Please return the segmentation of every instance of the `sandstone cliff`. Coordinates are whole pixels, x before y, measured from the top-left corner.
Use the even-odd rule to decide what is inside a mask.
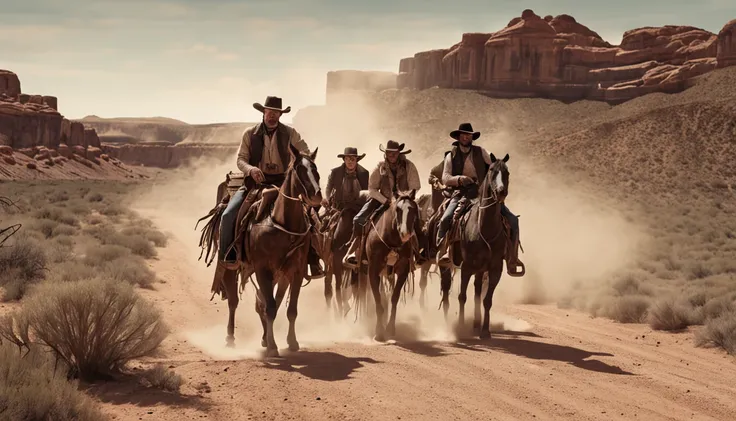
[[[164,168],[172,168],[185,165],[193,161],[204,157],[221,161],[234,161],[239,144],[197,144],[193,143],[187,144],[172,144],[168,142],[145,142],[138,144],[103,144],[102,149],[106,155],[128,164]]]
[[[643,27],[625,32],[620,46],[611,45],[592,30],[568,15],[540,17],[527,8],[520,17],[512,19],[506,27],[495,33],[465,33],[459,43],[447,48],[421,52],[400,61],[397,88],[427,89],[433,87],[477,90],[500,98],[541,97],[570,101],[587,99],[618,103],[652,92],[674,93],[685,89],[690,79],[714,69],[736,65],[736,20],[729,21],[718,34],[688,26]]]

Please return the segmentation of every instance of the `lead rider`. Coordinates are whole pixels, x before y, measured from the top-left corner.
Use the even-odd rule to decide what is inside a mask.
[[[311,150],[295,129],[280,122],[281,115],[290,112],[291,107],[282,108],[282,99],[278,97],[268,96],[263,105],[254,102],[253,107],[264,114],[261,122],[247,129],[243,134],[237,156],[237,167],[245,176],[244,184],[234,193],[222,215],[219,254],[219,258],[226,263],[235,263],[236,258],[234,248],[226,257],[225,252],[233,243],[235,236],[235,223],[241,206],[248,196],[248,208],[255,199],[254,194],[247,194],[260,184],[267,184],[279,186],[284,182],[286,167],[289,162],[289,145],[291,144],[303,154],[309,154]],[[318,278],[325,275],[319,263],[319,256],[312,243],[308,256],[311,278]]]

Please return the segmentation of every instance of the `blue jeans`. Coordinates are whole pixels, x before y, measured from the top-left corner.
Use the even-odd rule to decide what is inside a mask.
[[[220,238],[220,246],[218,252],[220,260],[225,260],[225,252],[233,243],[235,235],[235,226],[238,212],[246,196],[246,192],[245,189],[241,188],[234,193],[221,217]],[[234,261],[236,257],[234,249],[232,250],[227,261]]]
[[[447,232],[450,228],[452,223],[453,216],[459,204],[460,196],[455,195],[451,199],[440,221],[438,229],[437,238],[438,243],[444,238]]]
[[[354,218],[353,220],[354,228],[358,226],[363,227],[367,223],[368,219],[373,212],[381,206],[381,203],[377,200],[373,198],[370,198]]]

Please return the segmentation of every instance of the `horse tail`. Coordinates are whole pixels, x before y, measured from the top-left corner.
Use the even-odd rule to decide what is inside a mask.
[[[206,219],[211,218],[205,224],[201,230],[201,234],[199,242],[199,246],[201,250],[198,260],[202,260],[202,255],[206,249],[205,262],[209,267],[217,254],[219,247],[219,234],[221,218],[226,208],[226,202],[221,202],[206,215],[198,220],[195,226],[195,231],[197,228],[199,223]]]

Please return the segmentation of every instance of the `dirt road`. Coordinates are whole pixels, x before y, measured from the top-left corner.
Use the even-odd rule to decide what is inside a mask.
[[[105,410],[123,420],[170,420],[193,419],[237,420],[339,420],[530,420],[613,420],[728,420],[736,414],[736,362],[720,351],[694,348],[690,334],[653,333],[646,325],[623,325],[550,306],[497,304],[492,317],[506,329],[489,340],[453,340],[452,328],[445,325],[438,307],[438,280],[430,280],[429,308],[424,315],[412,301],[399,308],[401,342],[374,344],[369,331],[357,327],[352,318],[339,323],[324,308],[321,279],[304,288],[296,332],[303,350],[264,362],[259,358],[261,327],[253,310],[252,289],[248,287],[239,308],[235,350],[224,348],[227,303],[208,299],[212,270],[199,261],[189,246],[174,240],[153,266],[164,283],[157,285],[157,291],[143,291],[161,307],[175,332],[166,342],[161,360],[188,379],[181,396],[145,389],[133,383],[102,385],[92,391],[103,401]],[[286,348],[285,311],[283,305],[278,315],[276,339],[280,347]],[[458,302],[453,298],[451,312],[454,321]],[[507,277],[501,282],[515,282]]]

